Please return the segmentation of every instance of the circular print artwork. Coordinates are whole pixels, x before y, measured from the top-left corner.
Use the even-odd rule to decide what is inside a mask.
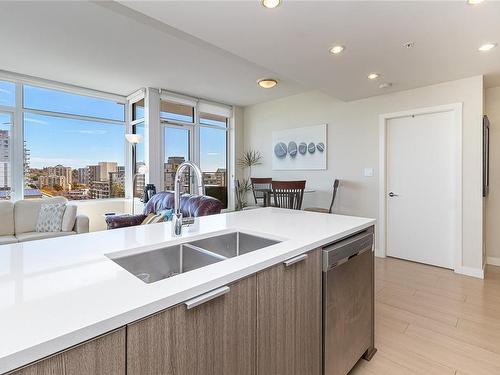
[[[303,142],[302,141],[299,145],[298,150],[301,155],[302,155],[306,154],[307,150],[307,144]]]
[[[309,142],[308,149],[309,153],[312,154],[315,152],[316,148],[315,144],[312,141],[310,144]]]
[[[287,152],[287,146],[285,143],[281,142],[280,142],[275,145],[274,150],[275,155],[279,158],[283,158],[286,156]]]
[[[288,154],[293,158],[297,155],[298,147],[297,149],[297,144],[293,141],[292,141],[288,143]]]
[[[324,143],[321,142],[316,145],[316,149],[320,152],[323,152],[325,148],[325,147]]]

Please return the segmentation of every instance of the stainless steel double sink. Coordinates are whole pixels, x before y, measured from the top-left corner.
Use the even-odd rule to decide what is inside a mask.
[[[228,259],[267,247],[275,244],[281,242],[276,240],[240,232],[231,232],[231,233],[213,236],[203,239],[180,244],[127,256],[118,256],[108,255],[108,257],[123,268],[137,277],[146,283],[151,283]]]

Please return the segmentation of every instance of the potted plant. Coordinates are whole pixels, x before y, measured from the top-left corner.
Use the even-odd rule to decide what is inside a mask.
[[[252,190],[251,180],[252,174],[252,167],[262,164],[263,156],[259,151],[253,150],[245,151],[237,161],[237,165],[243,170],[245,176],[240,184],[240,191],[239,191],[241,198],[241,205],[240,209],[247,206],[247,197],[248,193]]]

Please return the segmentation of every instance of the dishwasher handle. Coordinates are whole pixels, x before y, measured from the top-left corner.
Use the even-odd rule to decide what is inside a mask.
[[[332,244],[323,248],[323,271],[325,272],[346,262],[350,259],[369,250],[373,250],[373,242],[374,236],[372,231],[364,231],[354,236]]]

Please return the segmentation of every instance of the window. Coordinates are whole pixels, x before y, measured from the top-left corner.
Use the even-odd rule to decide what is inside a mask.
[[[227,133],[226,129],[211,127],[200,127],[200,167],[203,173],[206,194],[220,200],[227,209]]]
[[[180,104],[168,101],[161,100],[160,105],[160,119],[178,121],[192,123],[194,122],[194,107],[190,106],[191,105]]]
[[[205,125],[210,125],[223,127],[227,127],[227,123],[228,119],[224,116],[214,115],[206,113],[201,113],[200,116],[200,124]]]
[[[125,140],[124,105],[109,100],[68,93],[61,91],[25,85],[23,89],[24,97],[24,133],[25,153],[24,172],[25,198],[61,196],[74,200],[95,199],[125,197],[125,165],[124,160]]]
[[[23,85],[24,108],[29,109],[92,117],[118,121],[124,121],[125,112],[124,111],[124,104],[117,103],[110,100],[86,96],[50,89],[26,85]]]
[[[144,119],[144,99],[139,100],[139,101],[132,104],[132,119],[133,121],[141,119]]]
[[[142,136],[142,142],[136,145],[136,154],[132,156],[133,162],[135,166],[134,173],[137,173],[140,167],[146,165],[145,160],[145,143],[144,138],[145,134],[144,129],[144,121],[133,125],[133,133],[138,134]],[[135,188],[135,192],[134,196],[138,198],[142,198],[145,186],[145,174],[138,174],[136,178]]]
[[[10,145],[11,139],[10,134],[12,123],[12,114],[0,112],[0,200],[10,199],[11,186],[11,182]]]
[[[0,106],[15,106],[15,84],[11,82],[4,81],[0,81]]]
[[[176,171],[181,163],[187,160],[190,160],[190,134],[191,130],[189,128],[165,126],[164,129],[164,186],[165,190],[174,190],[175,188],[174,183]],[[189,170],[183,177],[183,192],[190,192],[190,187]]]
[[[63,196],[74,200],[124,197],[124,186],[125,176],[124,159],[125,125],[120,125],[27,113],[24,116],[24,127],[26,148],[29,152],[31,157],[25,171],[25,188],[30,189],[38,189],[45,196]]]

